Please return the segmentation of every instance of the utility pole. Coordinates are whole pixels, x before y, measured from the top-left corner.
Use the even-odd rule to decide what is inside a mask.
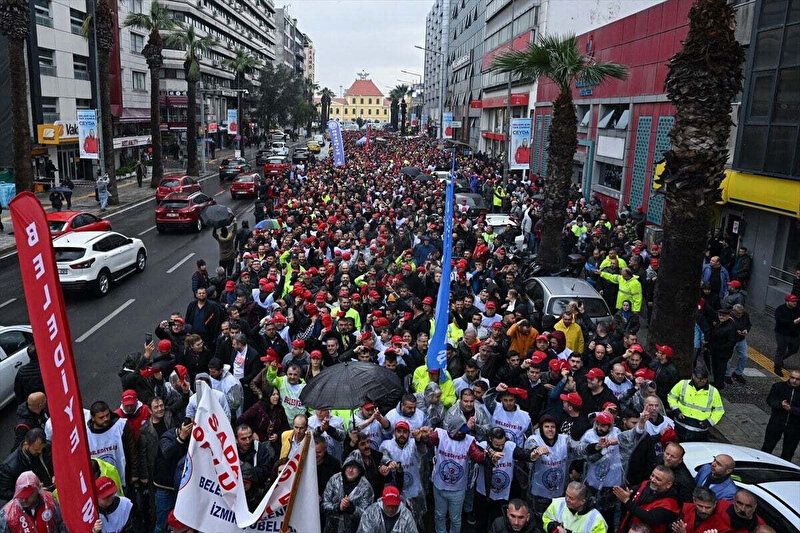
[[[205,93],[202,81],[199,82],[198,92],[200,97],[201,122],[203,130],[203,137],[201,151],[202,173],[206,174],[206,159],[207,137],[207,128],[205,106]]]
[[[503,187],[507,190],[510,170],[510,156],[509,152],[510,148],[511,126],[510,128],[511,118],[511,100],[512,94],[511,73],[508,73],[507,88],[506,116],[505,133],[505,143],[503,173]],[[514,35],[515,5],[514,0],[512,0],[511,5],[512,14],[511,15],[511,48],[513,51]]]

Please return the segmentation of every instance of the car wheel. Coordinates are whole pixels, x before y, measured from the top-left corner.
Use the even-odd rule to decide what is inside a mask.
[[[136,270],[140,273],[144,271],[147,263],[147,258],[146,254],[144,250],[140,250],[137,255],[136,262]]]
[[[156,229],[158,233],[164,233],[165,231],[165,227],[162,225],[156,225]]]
[[[199,218],[198,218],[195,224],[194,228],[196,232],[201,232],[203,228],[203,223],[201,219]]]
[[[95,291],[98,296],[102,297],[107,295],[110,289],[110,278],[108,270],[102,270],[99,274],[96,280],[95,285]]]

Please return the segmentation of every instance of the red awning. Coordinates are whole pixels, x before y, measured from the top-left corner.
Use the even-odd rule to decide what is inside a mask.
[[[482,101],[480,100],[474,100],[470,102],[470,107],[475,109],[479,109],[483,107],[482,105]]]
[[[120,120],[121,123],[140,123],[149,122],[150,118],[150,108],[123,108]]]
[[[489,131],[485,131],[481,133],[482,137],[487,139],[500,141],[504,141],[505,139],[505,134],[501,133],[497,133]]]
[[[508,99],[506,95],[505,96],[490,98],[485,98],[481,101],[482,105],[481,108],[493,108],[506,107]],[[511,98],[511,106],[527,106],[529,102],[529,93],[512,93]]]
[[[159,100],[160,104],[165,105],[175,106],[182,107],[186,107],[188,103],[188,96],[172,96],[160,95]]]

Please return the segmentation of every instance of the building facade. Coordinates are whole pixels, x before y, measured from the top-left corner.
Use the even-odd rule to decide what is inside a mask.
[[[354,81],[352,85],[346,90],[343,97],[332,98],[330,115],[331,119],[344,123],[355,122],[360,119],[365,122],[378,123],[386,123],[390,121],[390,102],[370,79],[362,78]],[[316,97],[315,102],[319,110],[320,104],[320,97]]]
[[[283,7],[276,10],[276,18],[278,26],[278,42],[276,48],[276,62],[284,65],[299,75],[304,75],[306,64],[305,47],[306,37],[298,28],[297,19],[290,16],[288,11],[288,7]]]
[[[315,51],[313,42],[307,34],[304,34],[304,45],[305,67],[304,65],[305,76],[310,82],[314,83],[315,79]]]
[[[454,137],[473,146],[479,146],[481,109],[471,104],[480,100],[482,87],[481,60],[483,56],[484,32],[486,25],[486,10],[487,0],[463,0],[452,3],[450,11],[449,54],[448,61],[449,67],[445,102],[447,108],[452,109],[455,122],[461,126],[454,131]]]
[[[423,111],[422,120],[427,127],[436,126],[437,136],[441,136],[441,115],[443,111],[445,99],[445,92],[449,69],[450,13],[451,0],[434,0],[434,4],[426,18],[423,82]]]

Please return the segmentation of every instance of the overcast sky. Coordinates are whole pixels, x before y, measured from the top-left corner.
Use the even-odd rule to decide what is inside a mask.
[[[341,97],[340,85],[345,91],[356,78],[356,73],[365,69],[385,95],[402,80],[409,82],[416,81],[417,77],[399,72],[405,70],[422,74],[424,53],[413,45],[424,46],[425,18],[433,4],[433,0],[294,0],[290,2],[276,0],[276,6],[289,5],[289,13],[298,20],[298,27],[313,40],[316,55],[315,68],[315,81],[322,87],[328,87]]]

